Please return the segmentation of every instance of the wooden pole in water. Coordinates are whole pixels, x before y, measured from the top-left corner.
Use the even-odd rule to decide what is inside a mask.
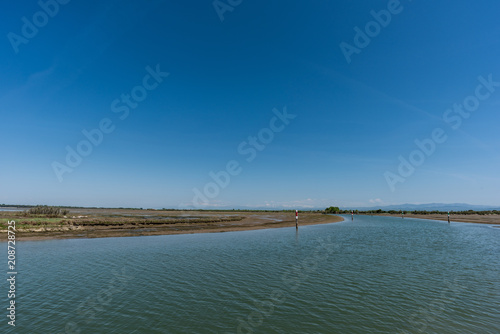
[[[352,221],[353,221],[353,217],[354,211],[352,209],[351,213],[352,217]]]
[[[296,221],[296,229],[298,229],[298,211],[297,209],[295,213],[297,214],[295,215]]]
[[[448,223],[450,223],[450,213],[448,210]]]

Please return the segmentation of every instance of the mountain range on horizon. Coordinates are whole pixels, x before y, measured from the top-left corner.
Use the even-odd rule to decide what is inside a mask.
[[[408,203],[404,204],[395,205],[377,206],[357,208],[344,208],[347,209],[368,210],[381,209],[385,211],[392,210],[404,210],[411,211],[415,210],[420,211],[426,210],[427,211],[432,211],[436,210],[441,211],[463,211],[472,210],[476,211],[495,210],[500,210],[500,207],[496,206],[480,205],[475,205],[464,203],[452,203],[448,204],[444,203],[437,203],[417,204],[413,204]]]
[[[365,207],[343,206],[338,206],[342,210],[361,210],[359,211],[376,210],[381,209],[385,211],[394,210],[400,210],[411,211],[415,210],[420,211],[463,211],[472,210],[477,211],[500,210],[500,206],[482,205],[476,205],[464,203],[437,203],[417,204],[405,203],[407,204],[389,205],[384,205]],[[273,207],[259,206],[255,207],[245,206],[235,207],[233,209],[250,210],[293,210],[295,209],[304,211],[315,210],[324,210],[326,207],[308,207],[299,205],[294,208],[277,206]],[[228,210],[232,210],[234,207],[219,207],[217,208],[207,208],[205,209]],[[336,206],[334,202],[331,206]]]
[[[381,209],[385,211],[394,210],[399,210],[414,211],[412,210],[423,211],[463,211],[472,210],[477,211],[500,210],[500,206],[482,205],[476,205],[464,203],[434,203],[418,204],[404,203],[406,204],[390,205],[382,205],[365,207],[343,206],[338,206],[342,210],[361,210],[359,211],[376,210]],[[274,210],[291,209],[306,210],[323,210],[326,208],[320,207],[310,207],[298,206],[295,208],[285,208],[275,207],[271,208],[267,207],[241,207],[237,209]],[[335,204],[331,205],[335,207]]]

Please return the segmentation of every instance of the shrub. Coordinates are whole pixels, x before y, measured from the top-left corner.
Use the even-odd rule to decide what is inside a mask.
[[[68,214],[70,210],[64,209],[62,209],[58,207],[46,206],[39,206],[41,205],[34,207],[24,211],[24,215],[27,216],[40,215],[44,215],[50,217],[55,217],[64,216]]]

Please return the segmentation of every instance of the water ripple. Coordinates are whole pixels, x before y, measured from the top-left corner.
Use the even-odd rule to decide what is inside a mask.
[[[500,333],[500,229],[486,228],[480,225],[456,224],[448,225],[441,222],[374,217],[359,217],[353,222],[301,227],[299,235],[292,228],[213,234],[27,242],[19,244],[18,315],[17,333],[65,333],[65,326],[72,323],[83,333],[239,333],[333,333]]]

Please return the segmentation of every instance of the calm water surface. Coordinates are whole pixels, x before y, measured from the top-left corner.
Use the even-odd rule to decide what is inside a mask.
[[[351,223],[349,215],[343,223],[301,227],[298,233],[292,228],[210,234],[119,238],[17,242],[17,308],[16,329],[9,328],[4,314],[0,332],[35,333],[500,333],[500,229],[480,225],[382,217],[359,216]],[[2,303],[6,315],[8,286],[5,282]]]

